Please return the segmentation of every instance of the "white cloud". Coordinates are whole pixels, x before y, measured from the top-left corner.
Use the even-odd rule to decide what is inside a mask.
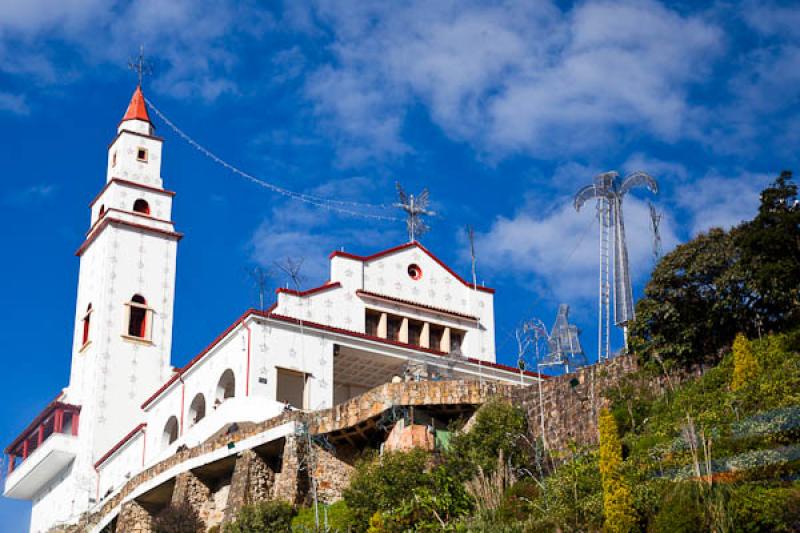
[[[286,201],[273,209],[268,218],[263,221],[255,231],[251,239],[252,257],[255,262],[266,267],[273,267],[276,262],[282,263],[286,258],[303,259],[301,274],[304,278],[303,288],[317,286],[329,278],[328,254],[344,247],[356,253],[361,249],[374,250],[384,244],[387,248],[400,240],[400,232],[395,230],[382,231],[360,219],[336,218],[330,211],[294,201]],[[351,177],[325,183],[313,189],[310,194],[356,201],[362,200],[364,195],[370,191],[371,181],[363,177]],[[281,286],[288,282],[285,275],[276,273],[274,282]]]
[[[153,84],[157,90],[178,97],[193,96],[211,100],[226,92],[236,92],[236,85],[228,79],[239,59],[229,46],[233,40],[244,36],[257,37],[274,23],[270,17],[250,3],[231,0],[208,0],[201,2],[186,0],[135,0],[131,1],[67,0],[61,2],[9,0],[0,4],[0,72],[22,77],[35,84],[65,83],[80,77],[84,71],[94,67],[111,65],[119,73],[143,43],[147,54],[158,59]]]
[[[675,204],[688,212],[690,217],[687,223],[692,237],[713,227],[729,228],[755,216],[758,209],[760,193],[774,177],[766,174],[752,173],[743,173],[734,177],[724,177],[714,172],[692,183],[685,185],[675,191]]]
[[[548,2],[509,2],[496,6],[473,2],[407,2],[401,5],[357,2],[319,2],[319,15],[336,37],[330,49],[335,59],[309,80],[307,94],[314,100],[319,114],[330,118],[328,125],[340,133],[343,150],[361,148],[361,157],[400,154],[404,113],[417,101],[423,101],[432,119],[451,137],[472,143],[482,151],[504,154],[522,151],[540,156],[583,153],[617,138],[621,127],[673,142],[685,132],[684,123],[694,112],[687,96],[692,84],[703,80],[707,65],[721,52],[722,31],[698,16],[683,16],[655,2],[620,1],[583,3],[564,13]],[[374,117],[375,124],[364,123],[363,116]]]
[[[545,298],[578,304],[596,298],[599,255],[599,228],[593,204],[587,204],[581,212],[576,213],[569,198],[562,198],[558,208],[541,216],[526,208],[512,218],[498,217],[487,232],[479,236],[477,243],[482,265],[490,269],[493,276],[510,275]],[[649,211],[646,202],[634,196],[627,196],[624,201],[625,226],[632,280],[636,282],[648,274],[652,266],[652,233],[650,227]],[[660,225],[664,248],[668,250],[678,242],[671,217],[665,217]]]
[[[0,111],[5,111],[20,115],[24,115],[28,114],[30,110],[24,95],[14,94],[0,91]]]
[[[38,184],[24,188],[10,191],[4,196],[3,201],[8,205],[19,206],[23,207],[43,201],[53,196],[56,192],[58,188],[55,184]]]

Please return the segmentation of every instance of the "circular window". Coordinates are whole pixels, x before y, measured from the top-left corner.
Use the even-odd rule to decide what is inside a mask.
[[[409,265],[407,270],[409,277],[414,280],[419,280],[422,276],[422,271],[419,266],[415,264]]]

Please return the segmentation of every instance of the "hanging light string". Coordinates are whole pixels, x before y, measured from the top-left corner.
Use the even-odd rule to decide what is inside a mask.
[[[294,191],[279,186],[254,176],[225,161],[196,141],[167,118],[146,96],[145,101],[149,108],[170,128],[181,138],[206,157],[230,171],[260,186],[289,198],[345,215],[361,218],[394,222],[403,220],[397,217],[365,212],[356,208],[378,210],[385,210],[393,207],[385,204],[375,204],[326,198]]]

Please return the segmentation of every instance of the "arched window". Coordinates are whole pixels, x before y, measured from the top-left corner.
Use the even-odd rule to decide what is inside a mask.
[[[217,406],[227,399],[235,396],[235,377],[233,371],[230,369],[226,369],[219,379],[216,391],[215,403],[215,407]]]
[[[135,294],[128,303],[129,312],[128,325],[128,335],[134,337],[146,339],[148,334],[148,315],[149,309],[147,306],[145,298],[139,294]]]
[[[206,403],[204,395],[202,393],[198,393],[191,402],[190,407],[189,414],[190,426],[195,424],[204,418],[206,413]]]
[[[150,208],[148,202],[142,198],[135,200],[133,207],[133,211],[139,213],[150,215]]]
[[[89,339],[90,329],[90,324],[92,308],[91,302],[90,304],[88,304],[86,312],[82,320],[83,325],[82,332],[82,341],[81,345],[84,346],[88,343]]]
[[[102,218],[104,216],[105,212],[105,208],[104,204],[101,204],[101,205],[98,212],[98,220]]]
[[[178,425],[178,420],[176,416],[171,416],[167,421],[164,428],[162,439],[162,447],[166,447],[173,443],[178,437],[179,426]]]

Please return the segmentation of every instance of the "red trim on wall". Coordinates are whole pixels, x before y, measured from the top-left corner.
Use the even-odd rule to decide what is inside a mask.
[[[341,287],[341,282],[336,282],[332,283],[328,282],[326,284],[313,288],[303,291],[299,291],[287,288],[280,288],[276,289],[275,293],[283,293],[292,295],[302,297],[312,294],[330,289]]]
[[[29,438],[32,431],[40,424],[57,408],[61,408],[67,411],[80,413],[81,406],[63,403],[57,400],[61,397],[63,393],[59,393],[57,397],[48,404],[45,407],[20,433],[5,450],[5,454],[11,454],[14,448]],[[76,425],[73,420],[73,427]]]
[[[106,453],[102,455],[100,459],[94,463],[95,470],[108,459],[112,455],[117,451],[129,440],[136,434],[140,431],[147,427],[147,423],[142,423],[137,426],[125,436],[118,442],[109,449]]]
[[[103,188],[94,198],[89,205],[90,209],[113,183],[130,186],[144,190],[174,197],[177,194],[173,191],[141,184],[136,182],[120,178],[112,177]]]
[[[415,302],[390,296],[363,290],[357,288],[356,293],[358,295],[390,302],[394,302],[412,307],[442,314],[450,315],[455,317],[472,321],[478,321],[477,317],[449,310]]]
[[[245,319],[254,311],[249,310],[238,319],[219,335],[205,348],[193,358],[183,367],[177,370],[176,373],[142,404],[140,408],[144,409],[157,398],[207,353],[217,344],[225,338],[230,333]]]
[[[243,328],[247,331],[247,343],[246,366],[245,391],[245,396],[248,397],[249,395],[250,376],[251,356],[251,330],[249,326],[243,320],[242,324]]]
[[[159,136],[145,134],[138,132],[127,130],[122,130],[116,134],[110,143],[109,142],[108,148],[110,149],[123,133],[127,133],[133,135],[153,140],[160,142],[164,142],[164,138]],[[119,121],[118,128],[120,124],[121,125],[123,121]],[[151,126],[155,129],[155,127],[151,122]]]
[[[173,237],[180,241],[183,237],[183,234],[178,232],[173,232],[150,227],[143,225],[125,221],[120,219],[105,217],[94,232],[89,236],[75,253],[75,255],[80,257],[85,250],[97,237],[108,224],[117,224],[157,234]]]
[[[364,262],[370,262],[374,260],[415,246],[424,252],[454,277],[467,287],[492,294],[496,291],[491,288],[480,285],[474,286],[465,280],[455,272],[441,260],[420,243],[416,241],[412,241],[368,256],[360,256],[341,251],[334,251],[329,255],[329,259],[336,257],[343,257]]]
[[[174,223],[170,220],[162,219],[154,217],[150,215],[146,215],[138,212],[132,211],[128,211],[116,208],[107,208],[104,213],[99,216],[98,218],[86,233],[86,236],[90,235],[96,226],[103,220],[105,215],[111,212],[116,212],[131,215],[142,218],[144,220],[150,220],[163,223],[172,224]]]

